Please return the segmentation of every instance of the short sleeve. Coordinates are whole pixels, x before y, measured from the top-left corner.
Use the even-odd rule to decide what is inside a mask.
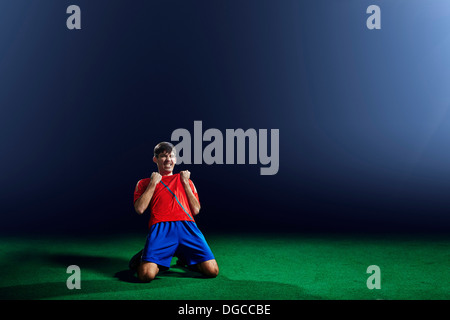
[[[145,191],[147,187],[149,182],[145,180],[148,180],[146,179],[141,179],[143,180],[139,180],[137,184],[134,192],[134,196],[133,203],[135,203]]]

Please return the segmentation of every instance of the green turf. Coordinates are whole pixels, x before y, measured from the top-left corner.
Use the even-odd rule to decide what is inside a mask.
[[[85,237],[73,237],[53,236],[28,238],[14,237],[2,237],[0,245],[0,264],[2,273],[0,283],[0,299],[213,299],[246,299],[280,299],[284,300],[317,299],[450,299],[449,247],[450,240],[446,238],[419,236],[380,236],[332,235],[281,235],[271,234],[249,235],[229,235],[205,234],[219,264],[220,274],[216,279],[205,279],[197,273],[173,266],[169,271],[160,273],[152,283],[140,283],[126,271],[129,258],[143,246],[145,235],[128,235]],[[68,275],[65,268],[73,263],[81,268],[81,290],[69,290],[66,286]],[[378,265],[381,271],[381,289],[368,289],[366,283],[369,276],[366,272],[368,265]]]

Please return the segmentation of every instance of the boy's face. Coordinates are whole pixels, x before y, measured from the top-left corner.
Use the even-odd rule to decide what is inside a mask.
[[[157,164],[158,170],[160,174],[171,174],[173,170],[176,163],[176,156],[174,152],[173,151],[169,153],[167,152],[160,153],[157,158],[153,156],[153,161]]]

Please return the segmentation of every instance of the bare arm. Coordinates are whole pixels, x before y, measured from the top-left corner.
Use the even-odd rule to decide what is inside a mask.
[[[191,211],[192,212],[194,216],[198,214],[201,208],[199,202],[195,196],[190,186],[189,182],[190,172],[186,170],[186,171],[180,171],[181,181],[184,187],[188,200]]]
[[[148,207],[149,205],[157,185],[161,180],[161,175],[158,173],[154,172],[151,176],[151,180],[147,188],[141,196],[135,201],[134,206],[135,210],[139,215],[143,214]]]

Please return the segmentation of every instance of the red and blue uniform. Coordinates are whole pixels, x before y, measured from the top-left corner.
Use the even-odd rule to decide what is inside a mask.
[[[179,174],[174,174],[169,176],[163,176],[160,183],[156,186],[151,200],[149,206],[150,213],[149,228],[149,232],[142,255],[141,260],[155,263],[161,266],[169,268],[173,255],[185,260],[188,265],[197,264],[215,258],[203,235],[196,224],[191,211],[186,193]],[[150,177],[139,181],[134,194],[134,203],[144,193],[150,182]],[[189,180],[190,187],[195,197],[199,201],[198,195],[192,182]]]

